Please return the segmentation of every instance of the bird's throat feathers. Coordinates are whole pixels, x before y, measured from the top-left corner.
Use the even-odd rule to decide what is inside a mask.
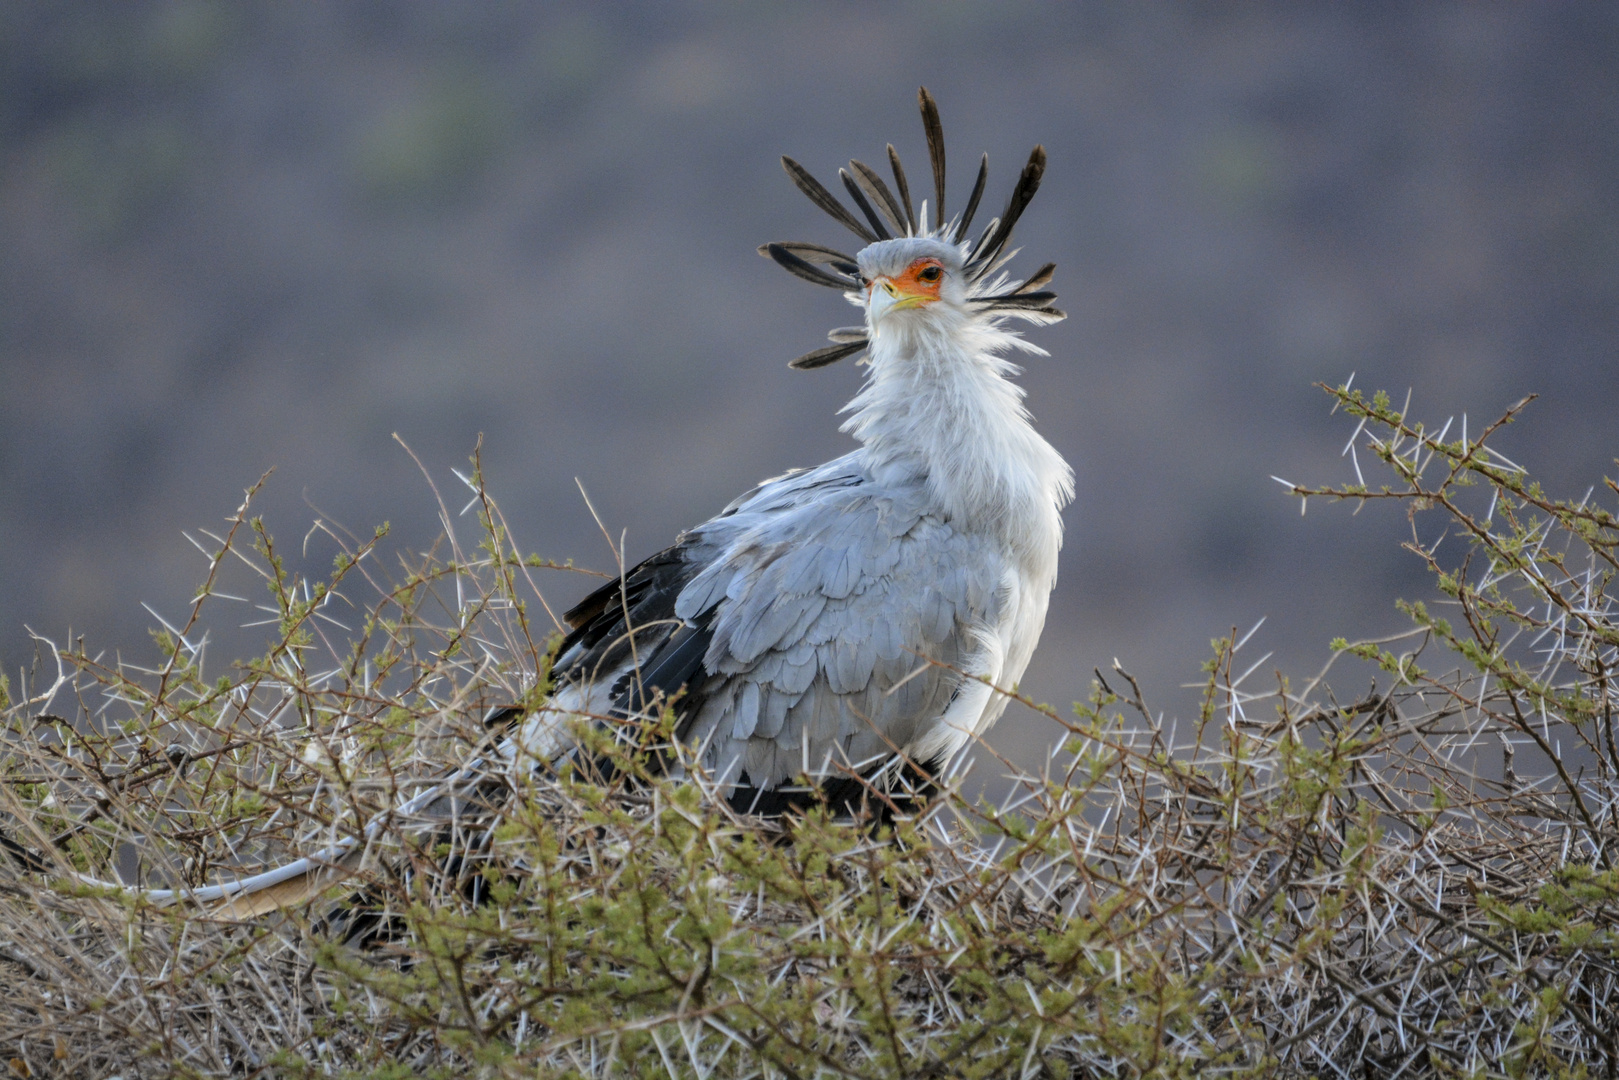
[[[1000,354],[1011,348],[1039,351],[1011,332],[941,304],[900,318],[884,318],[871,339],[868,382],[843,411],[852,414],[842,427],[862,443],[867,466],[878,479],[924,478],[943,511],[961,529],[1002,535],[1028,561],[1051,564],[1052,573],[1061,536],[1060,509],[1073,497],[1073,472],[1057,452],[1035,431],[1023,403],[1023,391],[1009,379],[1019,369]]]

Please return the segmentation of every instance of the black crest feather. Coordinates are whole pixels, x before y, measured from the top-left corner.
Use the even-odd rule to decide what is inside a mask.
[[[988,157],[986,152],[982,157],[976,181],[966,207],[952,237],[952,242],[959,244],[966,235],[987,183]]]
[[[1038,289],[1047,284],[1052,280],[1055,270],[1055,263],[1047,263],[1036,271],[1013,290],[1012,294],[1023,294],[1033,290]]]
[[[875,242],[876,236],[849,213],[847,209],[801,165],[789,157],[783,155],[782,162],[785,170],[793,181],[817,206],[844,225],[867,243]]]
[[[995,230],[978,245],[966,270],[970,277],[977,278],[988,270],[1007,243],[1018,220],[1038,189],[1046,164],[1046,154],[1042,145],[1036,145],[1022,172]]]
[[[808,370],[829,365],[866,348],[868,343],[863,339],[859,341],[833,345],[816,350],[799,357],[789,363],[789,367],[800,370]]]
[[[906,232],[905,216],[896,199],[879,174],[869,166],[857,160],[853,160],[850,164],[854,171],[857,182],[878,207],[882,209],[896,233]]]
[[[900,202],[904,210],[909,230],[913,235],[916,231],[916,216],[905,173],[896,150],[891,143],[887,147],[890,164],[895,180]]]
[[[931,167],[934,179],[935,199],[933,218],[936,227],[942,227],[947,219],[945,213],[945,191],[946,185],[944,141],[938,106],[931,94],[922,86],[918,96],[929,151]]]
[[[861,188],[847,170],[839,169],[839,176],[853,200],[869,222],[873,231],[880,240],[892,239],[892,234],[868,201]]]
[[[1041,289],[1054,277],[1055,263],[1047,263],[1009,291],[995,295],[975,297],[971,302],[979,311],[1029,312],[1052,316],[1057,319],[1066,318],[1066,314],[1052,305],[1057,294]]]
[[[976,298],[972,303],[985,309],[1013,310],[1018,309],[1038,309],[1046,306],[1056,298],[1056,293],[1048,291],[1039,291],[1025,294],[1015,293]]]
[[[778,246],[812,263],[824,264],[853,277],[858,275],[858,263],[854,257],[824,246],[805,242],[778,242]],[[769,244],[758,246],[758,254],[765,257],[770,257]]]
[[[848,277],[836,275],[800,257],[781,244],[772,243],[765,246],[765,254],[791,273],[813,283],[846,291],[856,283]]]

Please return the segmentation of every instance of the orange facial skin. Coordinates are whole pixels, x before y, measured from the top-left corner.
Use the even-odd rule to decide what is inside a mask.
[[[893,308],[911,308],[934,302],[940,299],[939,293],[944,276],[943,266],[938,259],[928,257],[915,260],[900,274],[892,278],[882,275],[875,278],[870,285],[871,289],[881,288],[896,301]]]

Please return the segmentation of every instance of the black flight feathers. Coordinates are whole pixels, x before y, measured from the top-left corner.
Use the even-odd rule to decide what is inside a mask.
[[[900,158],[891,143],[887,148],[894,184],[891,190],[876,169],[856,160],[838,174],[860,216],[851,212],[798,162],[783,156],[783,167],[793,182],[810,200],[867,244],[920,233],[920,225]],[[970,282],[977,282],[996,270],[1014,253],[1007,250],[1014,227],[1038,189],[1046,164],[1045,150],[1037,144],[1026,163],[1003,213],[987,225],[967,257],[965,270]],[[934,184],[934,200],[928,216],[929,233],[958,244],[966,237],[987,183],[988,157],[984,154],[966,207],[952,228],[945,216],[945,149],[937,102],[924,87],[918,95]],[[819,245],[806,243],[773,243],[760,246],[759,252],[803,280],[846,292],[863,287],[855,257]],[[1005,294],[975,297],[971,303],[981,311],[1015,311],[1061,318],[1064,313],[1050,305],[1056,294],[1039,289],[1051,280],[1053,267],[1049,264]],[[831,335],[835,345],[813,351],[790,362],[797,370],[824,366],[864,350],[867,344],[862,331],[840,330]]]

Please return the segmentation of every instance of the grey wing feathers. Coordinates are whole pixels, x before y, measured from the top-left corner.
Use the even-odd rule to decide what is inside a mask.
[[[932,512],[921,484],[890,486],[875,483],[847,458],[767,482],[617,581],[606,585],[567,614],[574,628],[558,657],[558,687],[594,682],[612,687],[608,697],[593,699],[623,715],[652,704],[656,692],[684,691],[677,705],[680,740],[698,750],[710,775],[739,789],[770,791],[805,773],[833,779],[869,769],[919,737],[947,708],[970,654],[973,629],[991,623],[1002,559],[985,539],[961,534]],[[629,629],[636,628],[633,672]]]
[[[960,677],[955,670],[968,663],[973,629],[991,622],[1001,560],[983,539],[963,535],[926,510],[922,490],[863,486],[822,488],[802,504],[735,533],[723,554],[691,581],[675,607],[686,618],[713,603],[704,684],[682,738],[703,749],[705,766],[727,781],[764,790],[777,787],[800,773],[840,776],[847,770],[862,771],[915,740],[947,707]]]

